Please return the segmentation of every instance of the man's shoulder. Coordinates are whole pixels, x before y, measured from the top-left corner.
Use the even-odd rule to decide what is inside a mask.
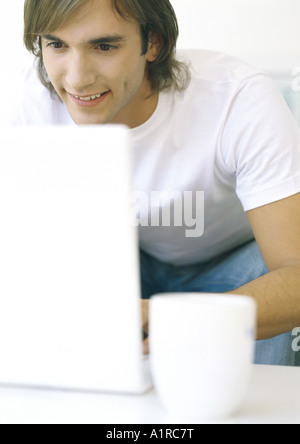
[[[192,78],[218,85],[227,84],[238,84],[248,79],[262,75],[267,75],[264,72],[254,67],[242,60],[228,54],[216,51],[201,49],[189,49],[187,50],[178,50],[177,55],[178,59],[187,63],[190,67]]]

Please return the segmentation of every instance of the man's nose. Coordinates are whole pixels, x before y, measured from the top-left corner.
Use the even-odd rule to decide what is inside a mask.
[[[89,60],[88,57],[80,53],[72,53],[69,58],[67,66],[66,77],[66,81],[69,87],[73,90],[69,92],[77,93],[75,92],[82,93],[95,83],[97,76],[95,70]]]

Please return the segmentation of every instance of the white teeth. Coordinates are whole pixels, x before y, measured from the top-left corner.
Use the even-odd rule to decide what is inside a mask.
[[[77,99],[79,99],[83,101],[89,101],[97,99],[95,98],[99,98],[104,94],[106,93],[101,93],[103,94],[92,95],[94,96],[87,97],[73,96]]]

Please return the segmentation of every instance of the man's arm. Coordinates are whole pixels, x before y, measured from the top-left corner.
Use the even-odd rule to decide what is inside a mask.
[[[258,339],[266,339],[292,330],[300,325],[300,193],[291,197],[248,212],[248,217],[259,247],[269,272],[268,274],[230,293],[248,295],[254,297],[258,305]]]

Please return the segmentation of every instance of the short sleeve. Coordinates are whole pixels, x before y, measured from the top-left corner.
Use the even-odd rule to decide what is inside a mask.
[[[221,153],[226,172],[236,176],[236,191],[245,211],[269,204],[300,192],[300,131],[278,87],[267,75],[257,74],[247,79],[240,84],[232,101],[224,126],[221,143]]]

